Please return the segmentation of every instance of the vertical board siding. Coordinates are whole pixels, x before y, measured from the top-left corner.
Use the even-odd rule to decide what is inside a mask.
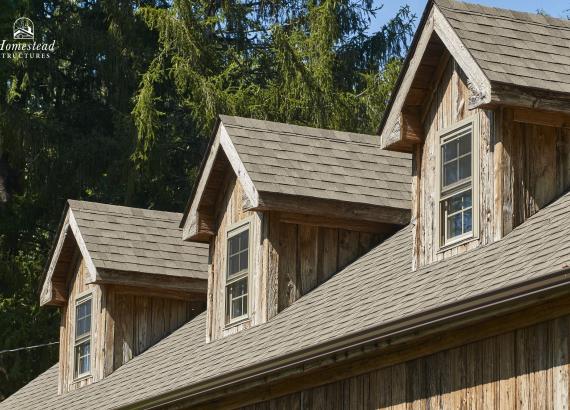
[[[413,153],[412,197],[413,247],[413,269],[456,255],[481,245],[485,245],[501,238],[567,190],[570,186],[570,130],[561,128],[515,122],[512,109],[505,108],[494,111],[477,109],[470,111],[464,107],[469,92],[465,75],[451,58],[447,67],[434,91],[434,97],[426,111],[424,123],[425,140]],[[478,181],[479,229],[474,239],[440,251],[438,218],[439,212],[437,154],[439,149],[438,132],[468,118],[475,119],[475,132],[479,138],[479,145],[472,148],[477,150],[478,158],[476,174]]]
[[[489,243],[493,240],[494,208],[494,191],[493,187],[494,169],[492,152],[493,129],[493,112],[481,110],[468,111],[466,107],[469,93],[466,76],[451,57],[438,85],[434,88],[434,97],[429,108],[424,122],[425,138],[424,143],[413,152],[412,199],[414,240],[412,269],[473,249],[476,245]],[[456,123],[471,117],[477,120],[474,124],[480,127],[473,131],[479,134],[479,146],[473,148],[478,149],[479,165],[479,231],[476,239],[444,251],[439,251],[439,212],[437,156],[439,145],[438,133],[442,130],[451,127]]]
[[[278,255],[277,279],[278,303],[278,311],[268,314],[269,319],[327,280],[333,275],[365,253],[381,241],[383,235],[337,228],[328,228],[291,223],[279,222],[277,228],[270,232],[269,242],[274,244],[273,249]],[[278,220],[279,215],[271,213],[269,219]],[[265,269],[274,270],[275,266],[270,265]],[[276,222],[270,222],[271,226]]]
[[[503,115],[503,165],[502,170],[505,174],[502,179],[503,183],[502,199],[503,203],[503,234],[506,234],[565,192],[570,188],[570,130],[566,129],[518,122],[514,122],[512,110],[505,109]]]
[[[208,297],[208,303],[207,342],[228,335],[261,322],[265,314],[267,303],[266,291],[263,287],[264,281],[262,277],[264,245],[262,234],[264,223],[261,212],[244,211],[244,190],[233,174],[227,177],[216,206],[217,212],[217,232],[210,242],[210,255]],[[249,218],[251,222],[250,229],[250,256],[249,298],[250,318],[246,321],[234,326],[226,326],[225,309],[225,297],[227,245],[227,230],[231,225]]]
[[[68,284],[69,293],[68,304],[61,311],[60,340],[60,359],[59,366],[60,368],[58,389],[59,393],[71,391],[98,380],[100,376],[99,368],[102,364],[102,345],[96,335],[103,334],[101,315],[101,290],[99,286],[92,284],[87,284],[90,280],[89,273],[83,259],[79,257],[76,266],[70,276]],[[74,343],[75,339],[74,335],[75,323],[75,302],[79,296],[88,291],[92,291],[91,362],[91,376],[82,378],[79,380],[74,380]]]
[[[245,407],[244,409],[267,408],[271,409],[294,408],[315,409],[490,409],[567,409],[569,404],[568,349],[570,330],[570,315],[553,320],[406,362],[376,370],[368,373]]]
[[[112,354],[113,367],[109,371],[114,371],[137,355],[142,353],[156,343],[193,318],[198,312],[192,302],[180,299],[172,299],[155,296],[147,296],[139,294],[134,295],[120,287],[109,287],[106,310],[115,325],[111,330],[108,326],[107,331],[112,330],[114,334],[112,349],[107,353]],[[111,373],[106,370],[105,375]]]

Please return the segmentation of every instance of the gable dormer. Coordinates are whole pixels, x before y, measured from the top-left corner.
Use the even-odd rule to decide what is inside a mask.
[[[184,239],[210,243],[207,334],[208,341],[266,322],[408,222],[410,217],[410,155],[381,150],[374,136],[318,129],[237,117],[221,116],[215,128],[208,151],[182,223]]]
[[[563,21],[541,16],[500,10],[448,0],[437,0],[428,4],[380,129],[382,148],[413,153],[412,218],[414,231],[413,262],[414,268],[434,262],[500,239],[570,187],[570,82],[563,63],[551,46],[544,48],[543,41],[553,45],[567,42],[568,25]],[[519,30],[520,25],[527,27],[531,34],[526,34]]]
[[[207,284],[207,245],[184,243],[180,238],[180,214],[77,201],[68,201],[56,241],[50,257],[41,294],[41,305],[59,306],[61,312],[58,390],[60,394],[102,379],[204,310]]]

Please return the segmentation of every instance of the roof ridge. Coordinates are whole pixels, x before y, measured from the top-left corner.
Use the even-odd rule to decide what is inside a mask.
[[[441,4],[439,0],[434,1],[439,8],[459,13],[491,17],[508,21],[519,22],[524,21],[525,23],[543,27],[560,29],[570,31],[570,21],[557,17],[528,12],[496,7],[488,6],[476,3],[466,2],[461,1],[449,0],[446,2],[450,3],[454,2],[469,6],[476,6],[486,10],[488,12],[461,9],[446,5]],[[488,10],[494,10],[504,12],[515,13],[525,15],[529,17],[533,17],[540,16],[552,22],[548,23],[542,23],[535,21],[514,17],[510,17],[502,15],[493,14]],[[554,22],[567,23],[559,25],[553,23]]]
[[[96,209],[87,208],[79,207],[74,207],[72,203],[82,203],[89,204],[102,205],[106,207],[117,208],[121,208],[135,210],[139,211],[148,212],[167,214],[171,214],[174,219],[168,219],[164,218],[159,220],[170,221],[170,222],[177,217],[182,217],[182,213],[169,211],[158,210],[143,208],[134,207],[119,205],[97,202],[78,200],[69,199],[68,201],[72,209],[79,211],[107,215],[112,214],[124,217],[136,218],[141,219],[146,218],[150,218],[149,216],[128,214],[121,213],[115,210],[103,211]],[[152,217],[152,219],[157,219],[159,218]]]
[[[250,126],[246,126],[234,124],[226,125],[232,127],[249,130],[256,131],[263,131],[278,132],[281,134],[293,135],[298,136],[313,138],[313,139],[326,140],[350,144],[354,144],[366,146],[376,147],[380,150],[380,145],[378,144],[362,142],[350,141],[343,140],[330,137],[301,134],[301,133],[282,130],[283,131],[278,131],[266,129]],[[374,135],[366,134],[355,133],[347,131],[342,131],[317,128],[297,125],[293,124],[279,123],[278,124],[294,125],[300,127],[304,127],[317,130],[322,130],[332,132],[341,132],[349,134],[354,134],[374,137]]]

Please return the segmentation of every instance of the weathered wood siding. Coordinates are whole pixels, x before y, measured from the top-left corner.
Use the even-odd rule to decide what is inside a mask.
[[[413,156],[412,199],[412,219],[414,226],[413,269],[492,242],[501,238],[545,205],[552,201],[570,187],[570,130],[542,125],[525,124],[513,121],[513,109],[481,110],[466,110],[469,92],[465,75],[451,58],[433,94],[423,120],[425,131],[425,141],[416,146]],[[478,135],[477,155],[479,159],[473,172],[479,181],[476,185],[479,223],[478,231],[473,239],[443,250],[439,247],[439,205],[436,155],[439,149],[438,132],[466,118],[475,118],[475,131]]]
[[[479,409],[567,409],[569,405],[569,371],[570,315],[455,348],[442,351],[428,356],[383,368],[364,374],[242,408],[246,410],[279,409]]]
[[[265,322],[303,295],[307,293],[371,248],[396,229],[395,227],[380,227],[373,223],[374,229],[385,229],[385,233],[372,233],[333,227],[334,221],[327,220],[327,227],[306,223],[287,223],[281,220],[281,214],[277,212],[257,212],[244,210],[245,202],[243,189],[232,173],[227,178],[217,205],[217,231],[210,243],[210,257],[208,287],[207,330],[206,340],[210,341]],[[249,303],[250,315],[249,319],[238,324],[225,326],[225,297],[227,250],[227,229],[236,223],[245,220],[251,221],[250,240],[250,254]],[[300,219],[311,218],[307,216],[287,214]],[[367,228],[354,224],[362,230]]]
[[[513,121],[513,109],[505,108],[497,116],[501,121],[497,134],[497,162],[501,168],[501,180],[502,190],[497,192],[497,201],[503,217],[500,222],[501,234],[505,235],[539,210],[570,188],[570,129],[543,125],[531,124]]]
[[[60,340],[59,361],[59,380],[58,389],[59,393],[70,391],[99,380],[98,373],[93,370],[91,376],[82,378],[78,380],[74,380],[74,341],[75,319],[75,302],[79,296],[88,291],[92,291],[92,327],[91,364],[92,370],[101,357],[101,346],[97,343],[96,336],[100,331],[102,324],[100,310],[101,312],[101,291],[98,285],[90,284],[86,284],[89,280],[89,274],[86,265],[82,258],[76,256],[76,262],[68,280],[69,297],[68,304],[61,308]]]
[[[262,291],[263,287],[261,265],[263,242],[261,238],[261,231],[263,214],[259,212],[244,211],[244,195],[243,188],[232,173],[227,178],[216,206],[217,231],[210,243],[210,257],[208,287],[207,329],[206,340],[210,341],[262,322],[265,305],[265,298]],[[250,319],[233,326],[226,326],[225,319],[225,295],[227,252],[227,230],[231,225],[251,217],[250,240],[251,249],[249,287],[249,307]]]
[[[106,377],[123,364],[144,351],[159,341],[204,310],[205,306],[203,300],[191,300],[187,295],[174,297],[149,290],[133,287],[87,284],[90,278],[84,261],[76,256],[78,260],[70,276],[68,285],[69,299],[67,304],[61,308],[59,378],[58,393],[71,391]],[[74,350],[75,302],[79,296],[84,295],[87,291],[92,291],[91,365],[91,375],[74,380]]]
[[[469,93],[466,77],[451,57],[438,84],[434,89],[430,107],[426,109],[424,122],[425,134],[424,143],[417,146],[413,156],[412,201],[412,217],[415,224],[413,268],[415,268],[471,249],[481,244],[487,244],[493,240],[494,213],[493,190],[494,173],[492,147],[493,113],[489,111],[477,110],[470,111],[467,109]],[[472,149],[478,149],[479,156],[478,170],[473,171],[479,174],[479,231],[476,239],[444,251],[439,250],[439,231],[438,222],[439,206],[436,156],[439,149],[438,132],[452,126],[458,122],[468,118],[476,118],[474,131],[479,134],[479,146]]]
[[[101,377],[107,376],[134,357],[146,350],[190,320],[204,309],[199,309],[200,302],[196,303],[188,300],[146,295],[142,292],[119,286],[105,286],[103,294],[103,331],[99,337],[105,344],[105,351],[104,360],[99,363],[97,369]]]
[[[269,219],[268,240],[266,244],[267,261],[264,267],[270,285],[267,290],[269,303],[268,319],[270,318],[327,280],[333,275],[365,253],[380,242],[384,235],[375,233],[363,232],[341,228],[325,227],[303,224],[288,223],[280,221],[280,214],[272,211],[265,219]]]

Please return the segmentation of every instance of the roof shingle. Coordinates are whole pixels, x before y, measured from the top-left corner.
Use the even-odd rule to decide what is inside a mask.
[[[389,324],[437,308],[443,308],[505,287],[521,285],[531,280],[548,277],[555,272],[570,266],[570,192],[540,211],[500,241],[411,272],[411,240],[410,227],[406,227],[301,299],[267,323],[208,344],[204,342],[205,314],[201,315],[100,382],[61,396],[56,395],[55,372],[51,369],[1,404],[0,408],[55,409],[75,408],[81,406],[92,408],[114,408],[158,395],[250,366],[333,341],[339,337]]]
[[[207,280],[208,244],[184,242],[181,238],[182,232],[178,226],[183,214],[80,201],[69,200],[69,206],[76,220],[90,256],[96,268],[202,279]]]
[[[570,49],[567,45],[570,39],[570,21],[531,13],[525,13],[450,0],[435,0],[436,4],[485,74],[491,82],[497,82],[552,91],[570,93]]]
[[[319,198],[404,209],[409,209],[411,205],[411,158],[409,154],[399,153],[381,150],[377,136],[313,128],[281,123],[232,116],[220,115],[221,120],[231,139],[256,189],[261,193],[266,192]]]

